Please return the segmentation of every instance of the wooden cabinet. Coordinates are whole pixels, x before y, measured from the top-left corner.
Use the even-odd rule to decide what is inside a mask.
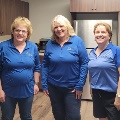
[[[92,11],[92,10],[94,6],[94,0],[70,0],[70,12],[87,12],[90,11],[88,12]]]
[[[29,18],[29,3],[19,0],[0,0],[0,35],[10,35],[11,33],[11,25],[14,19],[19,16],[23,16]]]
[[[120,11],[120,0],[70,0],[70,12],[116,12]]]
[[[95,7],[97,12],[116,12],[120,11],[120,0],[95,0]]]
[[[5,26],[4,28],[5,24],[5,15],[6,17],[5,11],[6,13],[5,8],[5,4],[4,0],[0,0],[0,35],[2,35],[4,30],[5,32],[6,30]]]

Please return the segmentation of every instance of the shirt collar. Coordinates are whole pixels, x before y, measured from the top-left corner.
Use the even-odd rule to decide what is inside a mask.
[[[13,43],[13,39],[8,40],[10,41],[8,45],[9,47],[14,48],[15,48],[15,47]],[[26,40],[26,45],[25,49],[29,49],[30,48],[30,44],[28,40]]]
[[[68,41],[65,43],[69,43],[72,44],[73,42],[71,38],[71,36]],[[51,40],[53,44],[58,44],[55,40],[53,40],[55,41]]]
[[[103,50],[111,49],[113,45],[112,42],[109,42],[109,43],[105,49]],[[97,47],[92,50],[93,51],[97,51],[95,50],[99,47],[97,45]]]
[[[111,49],[113,46],[112,42],[110,42],[105,49]]]

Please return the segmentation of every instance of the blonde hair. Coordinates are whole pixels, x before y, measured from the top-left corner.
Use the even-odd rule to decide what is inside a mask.
[[[93,31],[95,35],[95,31],[98,26],[105,26],[106,30],[109,34],[110,40],[108,41],[111,41],[112,36],[112,32],[111,27],[108,23],[102,22],[98,23],[94,25],[94,30]]]
[[[68,19],[61,15],[57,15],[52,21],[51,26],[52,35],[51,38],[52,40],[56,40],[58,37],[55,35],[54,30],[54,23],[56,22],[60,24],[65,26],[66,27],[68,32],[68,36],[72,36],[76,35],[73,28],[70,23]]]
[[[28,18],[22,17],[20,16],[16,18],[13,22],[11,26],[11,32],[15,31],[13,30],[16,29],[17,26],[22,25],[26,27],[28,32],[27,40],[29,40],[32,33],[32,25],[30,21],[29,22]],[[13,35],[12,36],[13,38]]]

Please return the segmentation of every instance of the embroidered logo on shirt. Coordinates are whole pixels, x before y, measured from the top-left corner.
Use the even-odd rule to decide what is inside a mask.
[[[32,56],[32,54],[28,52],[25,53],[27,54],[25,55]]]
[[[70,47],[68,47],[67,50],[74,50]]]

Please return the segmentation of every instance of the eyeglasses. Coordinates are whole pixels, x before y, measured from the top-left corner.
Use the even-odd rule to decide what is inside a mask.
[[[15,32],[18,33],[22,32],[22,34],[26,34],[28,31],[25,30],[15,29]]]

